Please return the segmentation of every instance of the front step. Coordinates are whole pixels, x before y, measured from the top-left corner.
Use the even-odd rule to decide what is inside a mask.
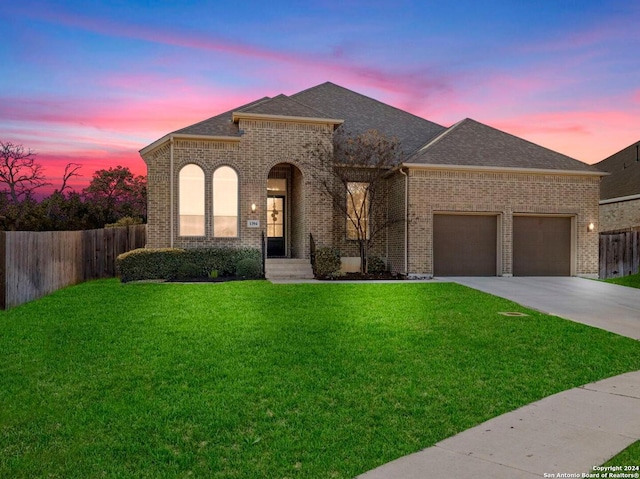
[[[266,259],[265,268],[265,278],[271,280],[284,280],[307,279],[314,279],[312,267],[308,259],[271,258]]]

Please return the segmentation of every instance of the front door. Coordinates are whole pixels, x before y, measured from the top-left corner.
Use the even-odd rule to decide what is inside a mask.
[[[267,201],[267,257],[286,257],[285,236],[285,213],[284,209],[285,201],[285,196],[268,196]]]

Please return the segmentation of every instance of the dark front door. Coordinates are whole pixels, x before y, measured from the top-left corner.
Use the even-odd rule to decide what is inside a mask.
[[[285,196],[268,196],[267,203],[267,257],[286,257],[285,236],[285,213],[284,209],[285,201]]]

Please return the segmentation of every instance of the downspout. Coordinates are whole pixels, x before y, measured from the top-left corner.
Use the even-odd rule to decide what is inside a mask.
[[[408,176],[401,166],[398,171],[405,177],[405,209],[404,216],[405,214],[404,230],[405,228],[404,235],[404,273],[406,277],[408,274]]]
[[[174,140],[172,135],[169,140],[170,142],[170,247],[173,248],[174,246]]]

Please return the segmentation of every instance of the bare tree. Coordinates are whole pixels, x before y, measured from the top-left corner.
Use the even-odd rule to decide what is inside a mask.
[[[390,219],[386,213],[387,198],[390,192],[388,180],[389,171],[401,162],[402,152],[399,142],[394,138],[388,138],[376,130],[370,130],[358,135],[353,135],[340,129],[334,135],[333,142],[319,141],[307,146],[307,157],[304,162],[320,192],[331,200],[334,211],[346,218],[346,230],[347,238],[357,240],[359,248],[361,273],[368,273],[368,259],[370,247],[377,236],[391,225],[404,220]]]
[[[11,201],[16,205],[26,198],[30,198],[35,190],[44,186],[51,185],[47,182],[41,165],[34,160],[36,155],[31,149],[25,150],[23,146],[14,144],[10,142],[4,142],[0,141],[0,184],[4,185],[3,191],[7,194]]]
[[[65,167],[63,175],[62,184],[59,192],[62,193],[68,188],[71,189],[71,186],[67,183],[72,177],[76,177],[83,176],[77,172],[81,169],[82,165],[77,163],[69,162]]]

